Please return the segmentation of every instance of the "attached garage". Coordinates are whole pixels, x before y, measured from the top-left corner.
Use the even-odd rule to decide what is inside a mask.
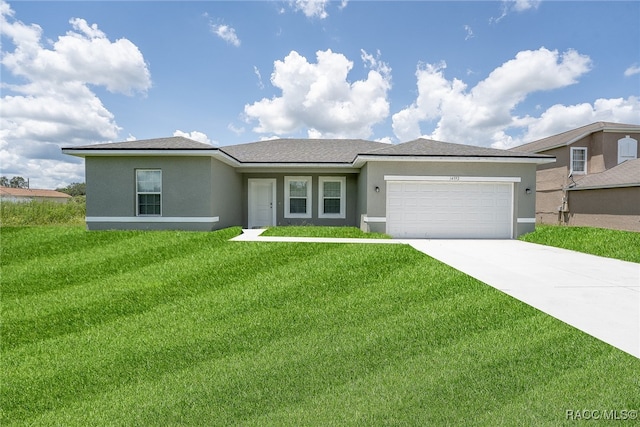
[[[412,177],[385,177],[387,188],[387,233],[398,238],[514,238],[514,183],[520,181],[520,177],[430,177],[414,176]]]

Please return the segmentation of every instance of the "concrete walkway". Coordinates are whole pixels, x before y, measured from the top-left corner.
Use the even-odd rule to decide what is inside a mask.
[[[377,239],[355,238],[330,238],[308,237],[288,237],[266,236],[260,236],[266,229],[243,229],[243,234],[231,239],[231,241],[249,241],[272,242],[302,242],[325,243],[352,243],[375,244],[406,244],[407,241],[396,240],[392,239]]]
[[[260,236],[263,230],[243,230],[243,234],[231,240],[238,241],[286,242],[393,244],[406,244],[509,295],[640,359],[640,264],[622,261],[514,240],[439,240],[361,239],[273,237]]]

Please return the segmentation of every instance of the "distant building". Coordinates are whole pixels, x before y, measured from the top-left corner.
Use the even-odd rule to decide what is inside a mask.
[[[29,202],[34,200],[41,201],[50,201],[60,203],[67,203],[71,197],[70,195],[60,192],[54,190],[40,189],[12,188],[8,187],[0,187],[0,202]]]
[[[538,223],[544,223],[608,228],[635,231],[640,231],[640,158],[638,158],[638,142],[640,138],[640,125],[598,122],[513,148],[512,150],[551,155],[556,158],[556,163],[539,165],[537,169],[536,198],[536,219]]]

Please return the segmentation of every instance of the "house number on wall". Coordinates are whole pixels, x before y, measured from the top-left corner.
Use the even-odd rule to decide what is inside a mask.
[[[458,176],[450,176],[449,180],[452,181],[459,181],[460,179],[460,177]]]

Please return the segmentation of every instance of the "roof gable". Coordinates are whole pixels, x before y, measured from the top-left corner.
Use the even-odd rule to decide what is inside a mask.
[[[376,156],[402,156],[447,157],[501,157],[523,158],[548,157],[543,155],[533,155],[530,153],[467,145],[444,142],[421,138],[415,140],[383,148],[366,154]]]
[[[381,143],[359,139],[275,139],[250,143],[219,147],[221,151],[234,158],[241,163],[352,163],[358,154],[366,153],[389,145]]]
[[[607,122],[597,122],[574,129],[515,147],[512,150],[537,153],[559,147],[569,145],[593,133],[601,131],[617,131],[622,133],[627,132],[640,132],[640,125],[626,124]]]
[[[97,144],[65,148],[64,150],[186,150],[208,150],[217,149],[214,146],[196,141],[183,137],[176,136],[176,137],[159,138],[142,140]]]

